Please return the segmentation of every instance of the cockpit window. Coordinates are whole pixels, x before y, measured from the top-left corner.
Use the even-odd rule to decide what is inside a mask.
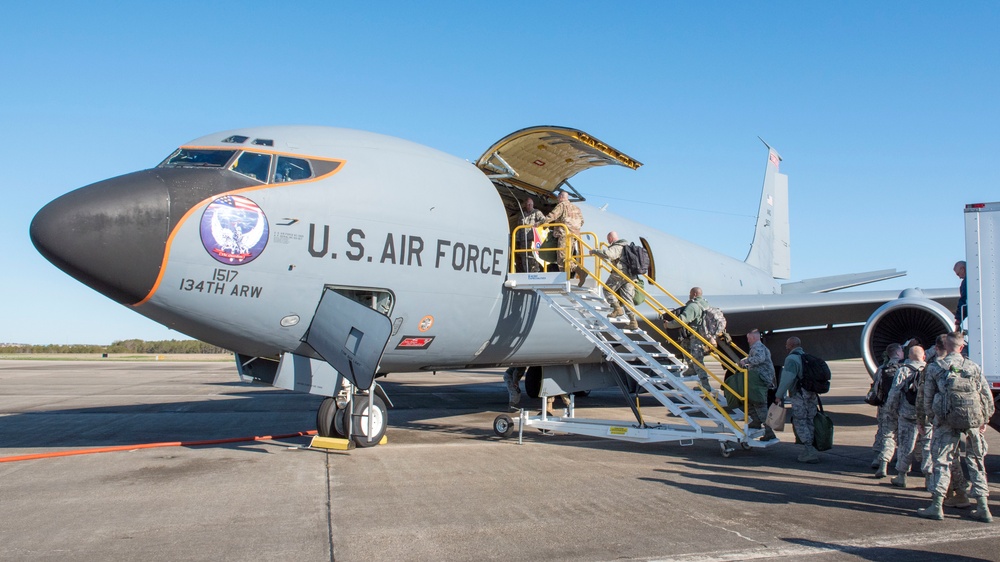
[[[243,152],[237,158],[231,167],[231,170],[252,178],[261,182],[267,182],[271,159],[271,155],[251,152]]]
[[[236,152],[235,150],[190,149],[180,148],[171,157],[161,164],[161,167],[221,167],[225,166]]]
[[[273,182],[277,183],[302,180],[312,177],[312,172],[309,162],[305,159],[280,156],[278,158]]]

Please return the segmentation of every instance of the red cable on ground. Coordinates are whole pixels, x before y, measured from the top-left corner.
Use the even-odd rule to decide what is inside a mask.
[[[274,436],[259,436],[198,441],[150,443],[122,446],[76,450],[16,456],[0,457],[0,463],[80,455],[113,452],[166,447],[184,446],[188,447],[223,444],[239,442],[281,439],[313,435],[318,432],[315,430]]]

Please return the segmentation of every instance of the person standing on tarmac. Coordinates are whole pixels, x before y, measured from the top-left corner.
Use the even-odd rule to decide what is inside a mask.
[[[875,478],[879,479],[887,477],[887,465],[894,455],[896,448],[896,430],[898,423],[898,412],[884,404],[877,408],[877,419],[878,427],[873,446],[876,454],[872,464],[876,466]],[[890,390],[900,384],[910,370],[901,368],[901,362],[903,358],[903,345],[896,343],[892,343],[887,348],[888,361],[874,375],[877,382],[884,373],[892,373]]]
[[[799,337],[789,337],[786,342],[786,349],[788,353],[782,371],[781,381],[776,394],[775,404],[779,405],[786,393],[790,393],[793,413],[793,422],[798,438],[804,443],[804,450],[797,458],[797,462],[810,463],[819,463],[818,452],[814,446],[814,421],[818,408],[818,395],[814,392],[806,390],[802,387],[800,382],[803,372],[802,356],[804,352]]]
[[[634,330],[638,329],[637,317],[633,311],[635,294],[635,287],[627,276],[626,272],[622,271],[622,275],[613,271],[606,283],[612,291],[605,293],[605,299],[613,308],[608,318],[615,318],[627,316],[629,320],[629,329]],[[622,259],[625,247],[630,243],[626,240],[619,238],[614,230],[607,234],[608,247],[604,250],[598,249],[591,250],[591,255],[596,255],[608,261],[616,268],[621,271],[623,266]],[[622,304],[619,299],[626,304],[628,308],[623,308]]]
[[[702,389],[707,393],[711,393],[712,389],[708,373],[700,365],[704,365],[704,343],[694,334],[686,334],[682,337],[686,348],[695,361],[688,360],[688,372],[692,371],[698,376]],[[703,290],[699,287],[692,287],[689,294],[689,300],[677,315],[682,322],[695,330],[700,326],[704,319],[705,311],[709,306],[708,302],[703,296]],[[665,324],[666,329],[676,329],[682,327],[680,323],[670,319]]]
[[[912,346],[909,351],[909,355],[901,369],[903,376],[900,384],[894,386],[890,391],[888,398],[884,407],[895,412],[898,419],[896,432],[897,448],[897,460],[896,464],[897,476],[890,480],[892,485],[903,488],[907,488],[907,475],[911,468],[914,449],[917,441],[918,430],[916,406],[916,386],[922,383],[921,374],[925,366],[924,355],[924,349],[919,346]]]
[[[509,410],[516,411],[521,398],[520,381],[524,376],[526,371],[526,367],[510,367],[504,372],[503,379],[509,393]]]
[[[994,413],[994,405],[988,382],[983,375],[980,366],[959,354],[965,345],[962,332],[953,332],[944,339],[947,356],[938,358],[927,367],[923,397],[925,410],[933,415],[934,430],[931,446],[933,461],[932,504],[926,508],[917,509],[917,513],[921,518],[943,520],[943,500],[949,489],[952,463],[958,462],[956,453],[961,442],[965,441],[967,466],[972,487],[969,496],[976,499],[977,507],[970,515],[975,520],[990,523],[992,519],[988,504],[989,490],[984,463],[986,442],[983,436],[987,422]]]

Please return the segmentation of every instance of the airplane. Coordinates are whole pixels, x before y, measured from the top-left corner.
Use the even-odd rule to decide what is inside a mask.
[[[701,286],[708,301],[724,311],[733,336],[760,329],[776,357],[784,357],[782,332],[797,335],[807,350],[828,360],[861,357],[873,372],[886,345],[915,337],[928,345],[937,334],[952,330],[957,289],[848,292],[837,291],[906,274],[887,270],[781,283],[791,275],[787,175],[780,173],[781,155],[769,146],[755,231],[747,257],[741,261],[591,205],[568,183],[578,172],[608,164],[635,170],[643,164],[581,130],[543,125],[517,131],[492,144],[475,163],[403,139],[357,130],[312,126],[269,126],[213,133],[182,145],[154,167],[91,184],[57,198],[38,211],[30,226],[30,238],[39,252],[61,270],[113,300],[178,332],[233,351],[241,378],[327,397],[316,415],[321,434],[344,434],[349,410],[368,423],[366,447],[384,434],[390,399],[373,380],[388,373],[528,366],[535,395],[542,381],[574,379],[574,391],[608,385],[605,356],[531,292],[516,290],[511,255],[512,231],[520,222],[523,201],[530,195],[546,213],[566,191],[585,216],[584,230],[600,238],[610,230],[645,247],[652,258],[649,277],[671,293],[686,295],[692,286]],[[360,389],[371,389],[368,402],[345,402],[342,389],[344,377]],[[642,313],[653,323],[659,319],[652,311]]]

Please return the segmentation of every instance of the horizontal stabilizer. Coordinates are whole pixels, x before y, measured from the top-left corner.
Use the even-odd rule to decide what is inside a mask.
[[[824,293],[862,285],[900,277],[906,275],[905,271],[899,271],[892,269],[861,273],[847,274],[832,276],[808,279],[797,282],[783,284],[781,288],[783,294]]]

